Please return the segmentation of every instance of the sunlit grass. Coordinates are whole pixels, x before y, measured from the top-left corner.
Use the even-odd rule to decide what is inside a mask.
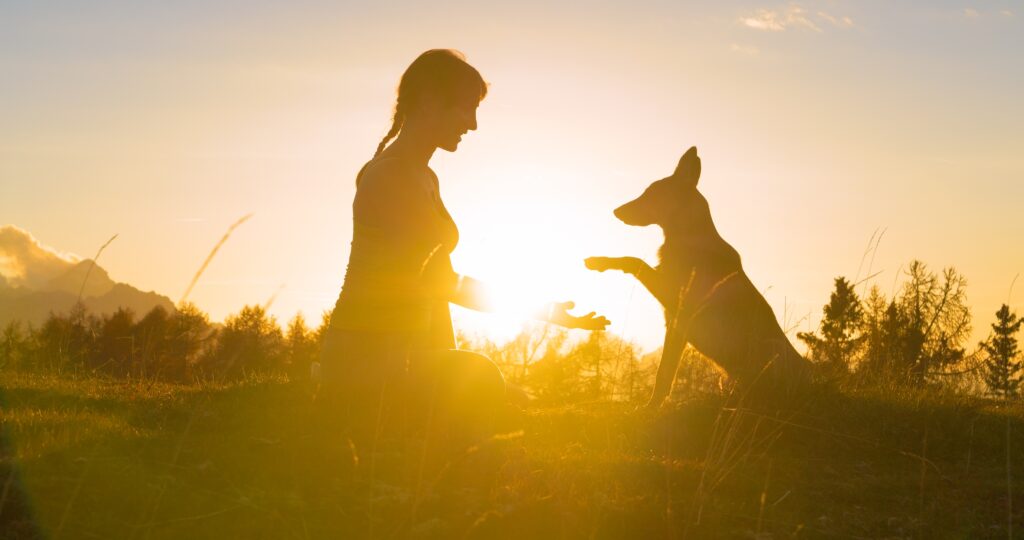
[[[527,410],[522,429],[457,451],[429,470],[420,470],[416,443],[389,439],[355,463],[344,445],[335,446],[312,423],[311,389],[305,383],[276,378],[249,379],[230,385],[188,385],[4,374],[2,426],[7,448],[0,471],[9,484],[2,509],[6,536],[161,538],[395,538],[667,538],[828,536],[957,538],[1006,536],[1008,479],[1016,498],[1024,492],[1018,448],[1024,448],[1024,405],[909,389],[824,391],[790,412],[748,408],[723,395],[681,393],[674,405],[656,413],[638,413],[629,403],[604,401]],[[1012,454],[1007,470],[1007,434]],[[1014,504],[1016,520],[1024,505]]]

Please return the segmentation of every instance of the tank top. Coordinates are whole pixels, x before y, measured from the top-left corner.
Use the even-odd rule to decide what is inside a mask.
[[[430,171],[430,178],[421,182],[416,171],[409,169],[408,176],[399,162],[397,173],[403,177],[372,178],[361,181],[363,174],[371,164],[397,158],[383,157],[369,161],[357,175],[357,189],[353,204],[353,235],[349,260],[342,288],[332,313],[331,326],[344,331],[365,333],[368,340],[374,335],[388,335],[390,340],[396,337],[418,349],[449,349],[455,347],[449,304],[458,278],[451,266],[450,254],[458,242],[458,229],[440,198],[437,177]]]

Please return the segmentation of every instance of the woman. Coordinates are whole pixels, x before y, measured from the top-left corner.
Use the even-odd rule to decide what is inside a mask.
[[[458,243],[458,231],[440,198],[437,178],[428,163],[437,148],[455,152],[463,134],[476,128],[476,110],[487,91],[486,83],[459,53],[449,50],[429,50],[418,57],[401,77],[392,127],[380,143],[373,158],[358,172],[353,210],[353,237],[347,273],[320,353],[325,396],[338,398],[353,425],[376,429],[396,425],[436,426],[441,422],[478,436],[492,429],[505,405],[505,385],[498,368],[482,355],[456,349],[448,303],[452,302],[474,310],[487,311],[494,309],[481,283],[453,271],[449,255]],[[576,318],[565,311],[573,305],[562,302],[539,310],[537,318],[572,328],[603,329],[609,321],[592,313]]]

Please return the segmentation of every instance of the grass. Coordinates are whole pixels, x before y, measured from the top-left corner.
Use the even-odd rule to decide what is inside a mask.
[[[275,378],[256,378],[230,385],[182,385],[90,379],[73,380],[5,372],[0,387],[3,445],[0,449],[0,536],[11,538],[1008,538],[1011,522],[1020,534],[1024,515],[1024,406],[909,390],[823,391],[795,411],[756,411],[734,405],[722,396],[693,396],[655,413],[637,413],[623,403],[598,402],[528,410],[521,430],[456,452],[439,464],[424,464],[415,441],[385,440],[356,460],[345,442],[315,431],[310,388],[301,383]]]

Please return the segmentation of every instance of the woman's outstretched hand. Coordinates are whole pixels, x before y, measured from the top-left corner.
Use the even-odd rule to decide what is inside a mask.
[[[555,302],[548,305],[543,320],[569,328],[575,329],[594,330],[604,330],[610,321],[603,316],[597,316],[595,312],[591,312],[585,315],[577,317],[569,314],[568,311],[575,306],[574,302],[569,301],[567,302]]]

